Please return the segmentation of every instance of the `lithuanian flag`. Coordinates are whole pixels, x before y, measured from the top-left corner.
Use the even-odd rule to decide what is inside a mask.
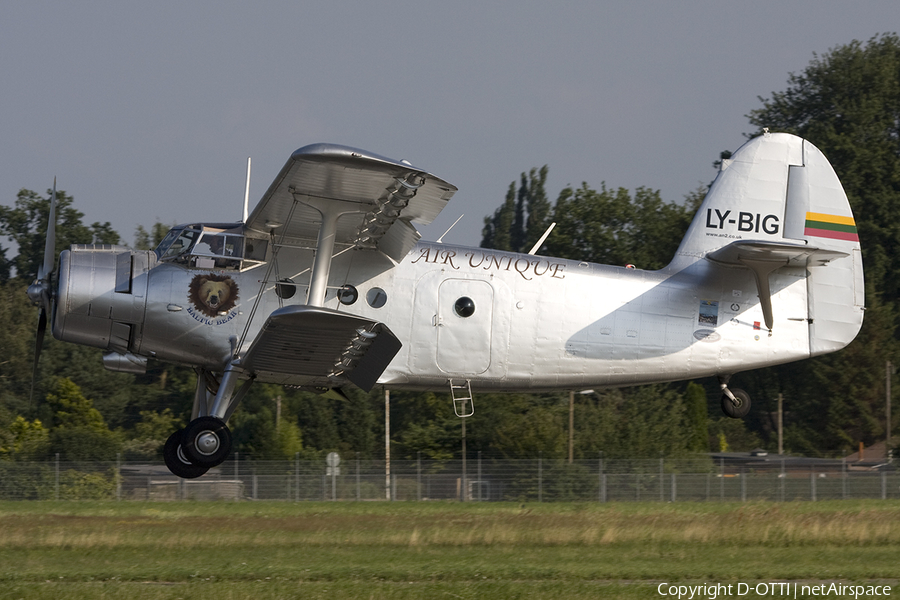
[[[849,217],[819,213],[807,212],[806,217],[804,235],[858,242],[859,241],[856,224],[853,218]]]

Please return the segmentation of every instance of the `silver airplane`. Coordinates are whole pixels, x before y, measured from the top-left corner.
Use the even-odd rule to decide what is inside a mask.
[[[195,478],[226,459],[232,447],[227,421],[256,380],[333,394],[352,384],[367,391],[373,388],[448,391],[459,416],[472,415],[473,392],[565,390],[622,386],[717,376],[722,389],[722,408],[729,417],[745,417],[750,407],[749,395],[727,384],[736,372],[808,358],[844,348],[860,330],[864,308],[863,268],[856,226],[844,191],[828,160],[810,142],[788,134],[765,134],[747,142],[723,165],[670,265],[657,271],[582,262],[524,254],[422,241],[413,223],[430,224],[457,190],[454,186],[413,165],[344,146],[316,144],[295,151],[253,211],[239,223],[194,223],[174,227],[154,251],[135,251],[123,246],[75,245],[62,252],[55,271],[53,205],[44,262],[28,296],[41,307],[37,353],[48,318],[54,338],[105,349],[104,365],[111,370],[141,374],[150,358],[193,367],[198,376],[190,424],[171,435],[163,451],[168,468],[179,477]]]

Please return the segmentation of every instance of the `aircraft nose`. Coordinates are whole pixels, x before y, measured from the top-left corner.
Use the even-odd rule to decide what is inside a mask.
[[[63,251],[60,256],[58,295],[52,331],[57,339],[103,348],[111,349],[121,353],[128,351],[133,338],[134,324],[142,321],[145,301],[145,294],[133,280],[135,260],[131,251],[127,248],[118,246],[86,245],[73,245],[70,249]]]

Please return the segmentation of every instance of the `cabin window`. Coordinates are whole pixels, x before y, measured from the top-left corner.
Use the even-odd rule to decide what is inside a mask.
[[[337,296],[342,305],[353,305],[358,299],[358,290],[352,285],[348,284],[341,287],[337,292]]]
[[[467,318],[473,315],[475,311],[475,305],[472,299],[464,296],[459,298],[454,305],[454,310],[457,315],[463,318]]]
[[[292,298],[296,292],[296,285],[294,285],[292,280],[288,278],[280,279],[275,288],[276,294],[279,298],[286,299]]]
[[[387,298],[386,292],[380,288],[376,287],[369,290],[366,297],[368,304],[373,308],[381,308],[386,304]]]
[[[197,241],[191,250],[192,260],[191,264],[196,267],[205,268],[228,269],[239,269],[243,252],[243,236],[225,233],[213,232],[205,230]]]

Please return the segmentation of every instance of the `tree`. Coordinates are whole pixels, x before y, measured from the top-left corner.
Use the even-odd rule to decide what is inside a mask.
[[[18,246],[18,255],[10,260],[5,260],[3,272],[11,272],[11,267],[15,269],[16,277],[29,282],[36,276],[43,259],[52,190],[48,190],[48,197],[44,198],[35,192],[24,188],[19,191],[14,207],[0,206],[0,234],[11,238]],[[116,244],[120,242],[119,236],[112,228],[109,222],[96,222],[88,227],[81,222],[84,214],[73,207],[74,199],[63,190],[57,190],[57,218],[55,255],[72,244]]]
[[[27,285],[15,279],[0,285],[0,385],[0,397],[5,405],[15,413],[24,413],[28,408],[35,333],[37,325],[37,309],[32,306],[25,293]]]
[[[507,251],[511,251],[513,247],[511,236],[516,209],[516,201],[515,182],[511,182],[504,203],[494,212],[493,216],[486,216],[484,220],[483,237],[481,247]]]
[[[686,407],[686,415],[691,431],[690,440],[688,446],[690,450],[697,452],[709,452],[708,433],[708,411],[706,391],[703,387],[694,382],[689,382],[684,394],[684,399]]]
[[[182,420],[175,416],[169,407],[160,412],[152,411],[140,411],[141,421],[135,425],[131,438],[123,444],[123,450],[126,460],[138,460],[161,459],[163,446],[170,435],[177,429],[183,426]]]
[[[420,394],[405,392],[396,392],[391,394],[391,421],[392,437],[395,442],[396,456],[409,460],[417,458],[419,451],[425,459],[441,460],[459,457],[461,449],[461,420],[454,415],[451,401],[447,395],[428,392]],[[383,437],[384,429],[379,432]]]
[[[16,457],[33,458],[46,456],[49,444],[48,431],[39,420],[29,421],[19,414],[4,430],[0,430],[0,458],[9,458]]]
[[[494,426],[493,445],[501,455],[507,458],[564,458],[567,450],[567,439],[562,412],[559,408],[544,405],[536,401],[525,413],[511,414]]]
[[[296,417],[291,408],[294,403],[290,398],[283,398],[288,394],[280,386],[268,384],[257,384],[243,401],[230,421],[234,440],[234,449],[252,458],[260,460],[276,460],[293,459],[296,453],[303,450],[302,435]]]
[[[84,396],[78,386],[68,378],[59,378],[53,392],[46,397],[47,404],[54,410],[53,426],[50,432],[50,447],[59,451],[62,460],[113,460],[121,448],[121,442],[114,432],[110,431],[99,411],[93,407],[93,402]]]
[[[521,177],[518,203],[524,206],[527,216],[524,222],[522,242],[519,246],[520,251],[528,251],[541,237],[550,223],[549,219],[551,211],[551,206],[547,197],[545,186],[549,168],[545,165],[539,169],[533,167],[526,176],[524,172]]]
[[[172,226],[166,225],[158,221],[154,223],[149,232],[141,225],[137,226],[135,232],[135,241],[134,248],[137,250],[151,250],[157,247],[171,228]]]
[[[660,269],[672,259],[696,210],[695,202],[703,196],[699,192],[684,204],[663,202],[658,191],[640,187],[636,189],[633,196],[625,189],[609,190],[604,183],[598,192],[583,183],[579,189],[567,188],[561,191],[553,211],[553,220],[558,224],[547,242],[548,254],[565,258],[614,265],[634,264],[642,269]]]
[[[895,34],[875,35],[865,45],[857,40],[832,49],[821,57],[815,54],[809,65],[799,74],[790,73],[787,90],[773,93],[770,99],[759,98],[764,107],[750,111],[748,117],[751,124],[759,128],[753,135],[761,134],[763,128],[794,133],[811,141],[826,155],[838,174],[852,206],[866,263],[867,291],[894,304],[900,296],[900,269],[896,269],[894,261],[900,250],[900,38]]]
[[[826,155],[834,167],[850,200],[860,237],[865,268],[867,310],[863,327],[857,339],[844,351],[786,368],[766,369],[753,374],[749,391],[767,405],[768,410],[754,411],[756,419],[772,411],[771,404],[780,391],[789,410],[785,420],[785,448],[806,453],[831,455],[847,452],[859,442],[870,443],[883,436],[883,371],[885,359],[897,360],[897,319],[900,309],[900,266],[896,258],[900,249],[900,38],[895,34],[875,35],[865,44],[855,40],[814,58],[802,72],[789,75],[787,89],[760,100],[764,106],[750,111],[749,122],[760,129],[750,135],[762,134],[762,128],[798,134],[812,142]],[[773,429],[757,422],[755,429],[764,432]]]
[[[545,165],[539,169],[533,167],[528,173],[522,172],[520,179],[520,186],[516,192],[515,181],[511,183],[504,202],[495,212],[493,216],[486,217],[481,247],[517,252],[527,252],[537,241],[549,225],[551,208],[544,188],[549,168]]]
[[[346,401],[337,403],[336,412],[336,418],[341,440],[338,450],[342,455],[349,456],[359,452],[361,457],[374,458],[376,453],[380,448],[375,435],[376,416],[371,398],[358,389],[348,389],[344,391],[348,397]],[[383,392],[377,390],[370,394],[383,399]]]

